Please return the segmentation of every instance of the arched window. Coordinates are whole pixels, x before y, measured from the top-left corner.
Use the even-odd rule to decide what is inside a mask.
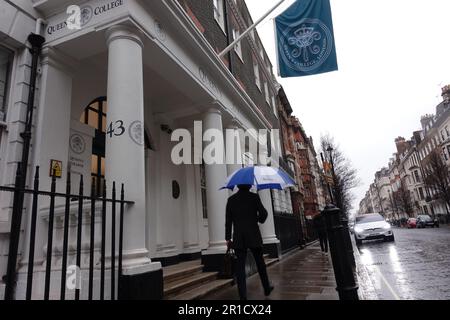
[[[102,196],[102,191],[103,181],[105,177],[105,149],[106,127],[107,102],[106,97],[99,97],[90,103],[86,108],[81,117],[80,121],[85,124],[89,125],[95,129],[95,136],[93,140],[92,150],[91,173],[95,189],[96,196]]]

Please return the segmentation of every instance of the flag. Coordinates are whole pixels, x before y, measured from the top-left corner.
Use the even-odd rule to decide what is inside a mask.
[[[278,59],[279,73],[281,77],[297,77],[318,74],[338,70],[334,37],[331,9],[329,0],[298,0],[275,19],[278,53]]]

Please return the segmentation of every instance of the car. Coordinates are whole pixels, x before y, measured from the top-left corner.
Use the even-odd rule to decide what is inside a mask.
[[[417,228],[423,228],[430,227],[434,228],[435,227],[439,227],[439,223],[438,220],[434,220],[428,215],[419,215],[417,218]]]
[[[415,218],[409,218],[407,221],[407,225],[408,229],[412,228],[416,228],[417,226],[417,219]]]
[[[355,222],[354,229],[354,238],[357,246],[361,245],[365,240],[383,239],[383,240],[392,242],[395,241],[395,237],[392,228],[390,224],[386,222],[382,215],[376,213],[371,214],[367,214],[361,215],[356,217]]]

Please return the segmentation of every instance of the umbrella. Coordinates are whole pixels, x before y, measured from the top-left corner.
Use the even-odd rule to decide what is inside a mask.
[[[233,190],[237,185],[250,185],[255,186],[257,190],[274,189],[282,190],[286,188],[295,186],[295,182],[286,172],[279,168],[264,166],[254,166],[240,169],[236,171],[228,177],[224,187],[220,190],[227,189]]]

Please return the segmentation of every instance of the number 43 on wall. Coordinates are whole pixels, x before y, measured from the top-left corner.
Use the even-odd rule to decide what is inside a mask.
[[[124,122],[121,120],[119,120],[115,122],[111,122],[109,126],[108,125],[107,136],[108,134],[111,139],[114,136],[118,137],[123,135],[124,134],[126,130],[124,126]]]

